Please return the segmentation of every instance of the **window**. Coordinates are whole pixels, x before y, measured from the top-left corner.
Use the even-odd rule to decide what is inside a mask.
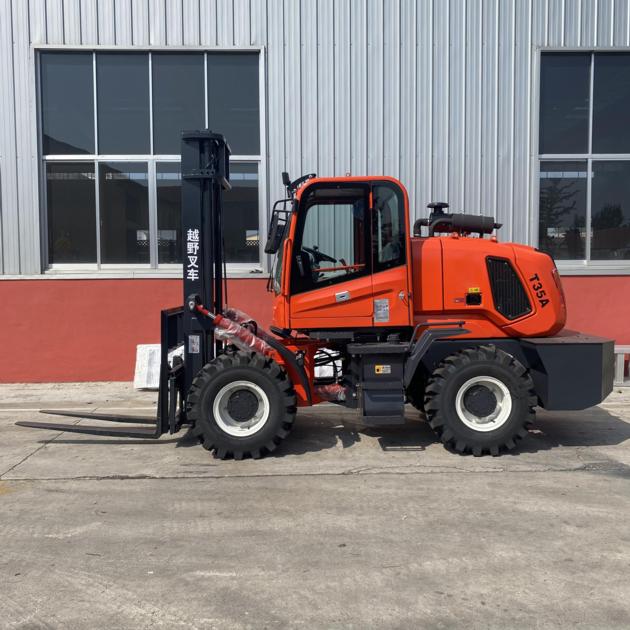
[[[237,54],[216,54],[208,56],[208,83],[209,127],[214,130],[220,130],[228,140],[232,153],[241,155],[246,154],[258,154],[260,150],[259,115],[258,55],[239,53]]]
[[[98,133],[99,154],[147,154],[150,150],[149,138],[150,130],[148,56],[143,54],[100,53],[96,55],[97,81]]]
[[[540,153],[585,153],[588,147],[588,115],[590,60],[590,54],[544,54],[541,69]]]
[[[590,263],[630,260],[630,190],[627,183],[630,179],[630,133],[626,120],[630,105],[630,53],[542,53],[541,60],[539,198],[539,246],[557,259]]]
[[[41,140],[48,228],[48,264],[97,267],[115,265],[156,268],[181,263],[181,177],[179,160],[181,131],[209,127],[224,134],[237,158],[230,164],[232,190],[224,195],[226,263],[250,266],[260,264],[260,168],[259,53],[151,52],[40,52],[40,78]]]
[[[156,167],[158,238],[158,259],[160,263],[182,263],[181,226],[181,171],[179,163],[158,163]]]
[[[94,127],[93,78],[93,62],[91,53],[47,53],[41,57],[41,82],[42,90],[41,107],[43,134],[42,142],[44,154],[93,154],[95,148]]]
[[[257,164],[233,163],[230,167],[230,182],[233,190],[224,193],[224,214],[223,218],[226,262],[239,263],[254,262],[258,260],[259,244],[258,217],[259,213],[258,194],[259,181]]]
[[[400,189],[391,184],[381,184],[373,187],[373,195],[374,217],[373,221],[374,235],[373,239],[375,260],[375,271],[379,271],[400,265],[405,263],[405,238],[404,201]]]
[[[148,172],[146,163],[123,162],[111,163],[107,162],[99,165],[100,214],[101,254],[103,263],[148,263],[150,259],[148,199]]]
[[[556,259],[583,259],[585,255],[586,230],[587,166],[586,161],[571,162],[557,161],[540,162],[540,196],[539,217],[541,228],[539,236],[539,247],[549,253]]]
[[[298,293],[349,280],[369,272],[369,262],[366,252],[369,251],[367,240],[370,231],[365,229],[368,188],[341,188],[336,190],[315,188],[310,193],[306,201],[302,201],[302,207],[307,208],[301,241],[296,248],[297,252],[292,273],[292,293]]]
[[[178,53],[168,54],[152,54],[153,86],[153,117],[154,151],[159,154],[178,154],[180,150],[181,131],[205,128],[204,63],[203,55]],[[227,136],[227,129],[223,133]]]
[[[95,176],[94,163],[53,163],[48,164],[46,176],[46,192],[48,203],[49,249],[52,260],[62,263],[96,263],[96,223]]]

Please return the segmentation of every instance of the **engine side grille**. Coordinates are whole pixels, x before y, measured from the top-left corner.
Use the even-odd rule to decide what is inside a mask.
[[[491,286],[493,298],[496,310],[508,319],[513,320],[518,318],[532,311],[531,305],[525,290],[521,282],[511,264],[507,259],[495,258],[488,257],[487,260],[487,265]]]

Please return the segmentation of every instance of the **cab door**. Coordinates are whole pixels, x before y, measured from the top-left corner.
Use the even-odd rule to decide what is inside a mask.
[[[408,206],[405,193],[398,183],[391,181],[373,183],[371,195],[372,253],[373,326],[378,327],[411,326],[412,316],[410,286],[410,259],[408,231]]]
[[[360,183],[337,183],[324,182],[312,184],[303,194],[300,203],[291,263],[289,311],[290,315],[290,327],[295,329],[318,328],[363,328],[372,326],[372,317],[371,234],[368,208],[370,195],[369,185]]]

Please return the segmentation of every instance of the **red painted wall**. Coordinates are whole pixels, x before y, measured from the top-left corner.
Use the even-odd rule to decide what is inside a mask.
[[[180,305],[182,301],[181,281],[165,279],[97,280],[0,280],[0,334],[2,353],[0,365],[0,382],[51,382],[133,380],[137,344],[160,343],[159,314],[161,309]],[[266,290],[266,279],[233,279],[228,282],[229,303],[242,308],[263,326],[269,323],[272,298]]]
[[[562,282],[566,296],[568,317],[566,327],[584,332],[615,339],[616,343],[622,345],[630,345],[630,276],[562,276]]]
[[[20,382],[132,380],[137,343],[159,343],[159,313],[161,309],[181,304],[181,281],[164,279],[94,280],[8,280],[0,281],[0,340],[2,351],[0,366],[0,382]],[[614,338],[618,343],[630,344],[630,276],[599,276],[595,277],[563,277],[568,306],[568,328]],[[229,303],[246,311],[263,326],[269,325],[272,298],[265,288],[266,279],[233,279],[228,282]]]

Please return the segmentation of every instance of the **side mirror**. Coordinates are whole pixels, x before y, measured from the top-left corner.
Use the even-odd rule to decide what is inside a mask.
[[[282,242],[286,225],[287,225],[286,220],[280,223],[280,217],[279,213],[274,213],[272,217],[267,241],[264,250],[265,254],[276,254]]]
[[[272,210],[272,216],[269,229],[267,241],[264,250],[265,254],[276,254],[282,242],[289,218],[291,210],[287,208],[287,203],[292,204],[293,200],[289,198],[276,201]]]

